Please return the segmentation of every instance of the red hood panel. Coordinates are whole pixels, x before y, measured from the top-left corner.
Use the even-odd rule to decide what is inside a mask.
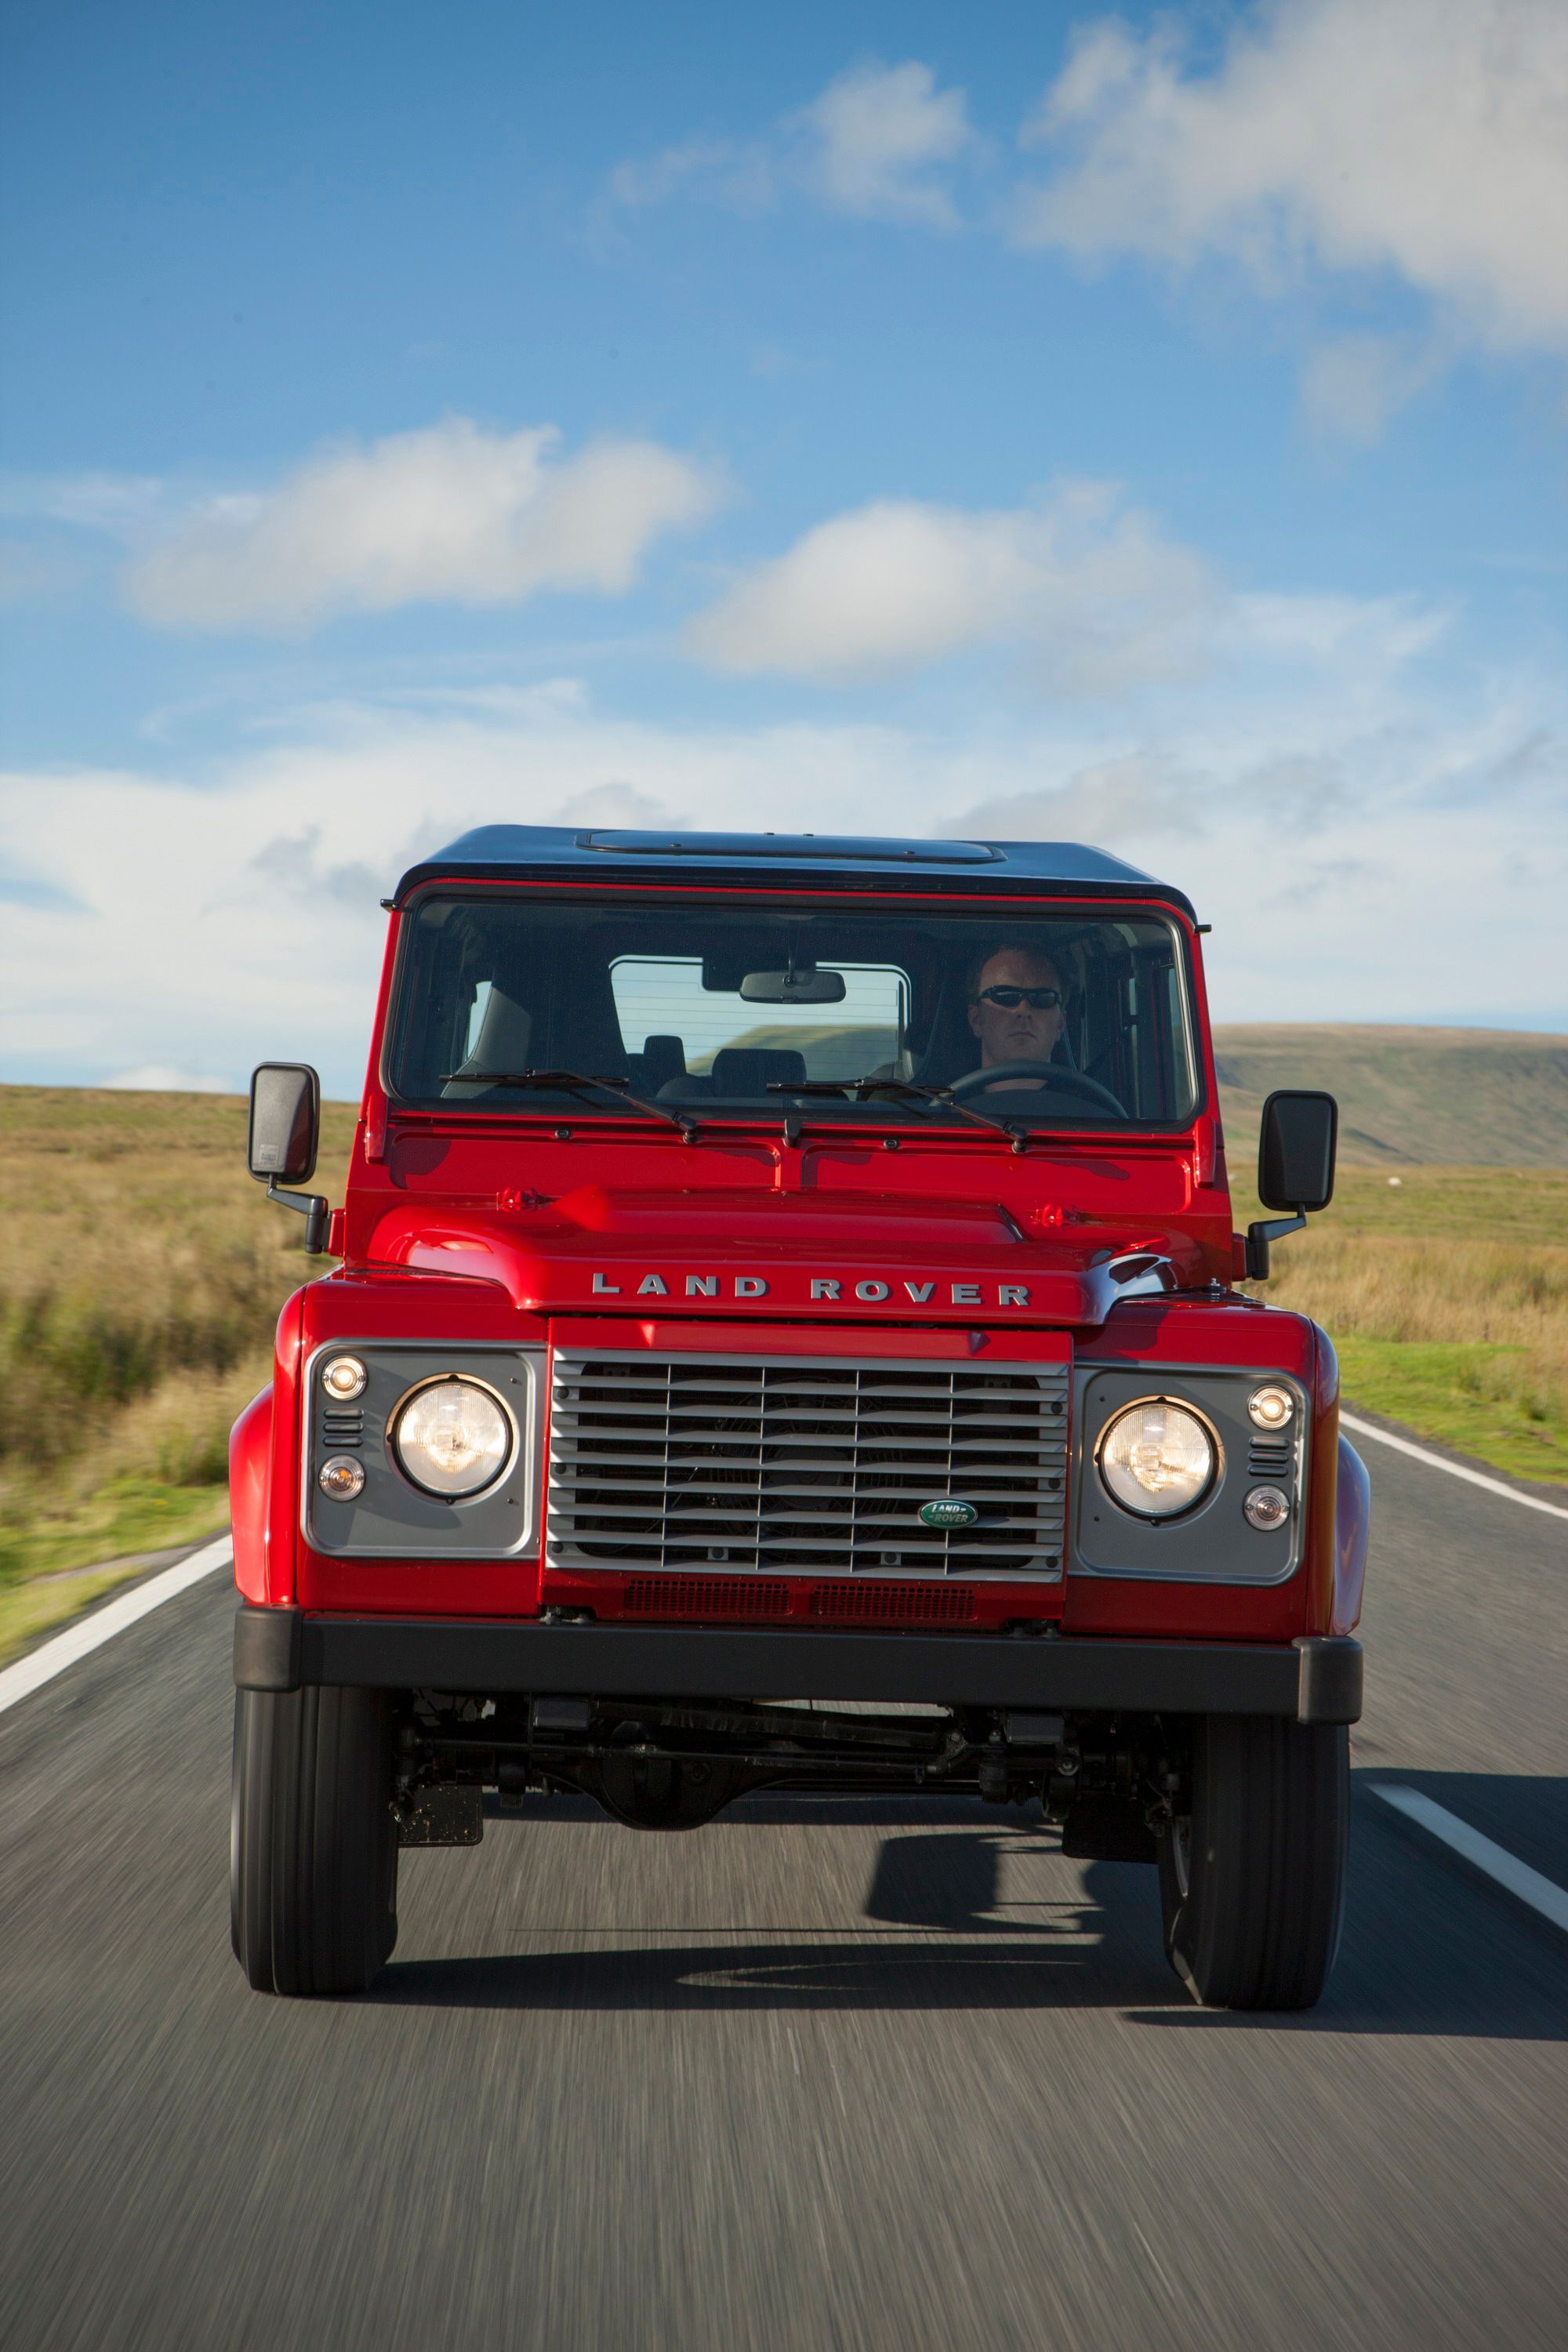
[[[973,1323],[978,1320],[1098,1327],[1118,1301],[1201,1279],[1197,1251],[1189,1237],[1142,1225],[1136,1231],[1082,1222],[1047,1236],[1027,1234],[1003,1205],[977,1202],[761,1193],[618,1193],[589,1189],[513,1213],[418,1202],[391,1208],[378,1219],[368,1255],[372,1262],[489,1280],[504,1287],[518,1309],[537,1312],[591,1309],[602,1314],[724,1313]]]

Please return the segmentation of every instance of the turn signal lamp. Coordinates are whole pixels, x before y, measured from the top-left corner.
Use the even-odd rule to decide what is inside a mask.
[[[1260,1429],[1274,1431],[1284,1429],[1292,1419],[1295,1408],[1294,1400],[1289,1391],[1279,1385],[1270,1384],[1259,1388],[1249,1397],[1247,1409],[1250,1420]]]
[[[1249,1525],[1260,1531],[1273,1531],[1283,1526],[1289,1516],[1290,1505],[1289,1496],[1278,1486],[1263,1486],[1252,1489],[1245,1498],[1242,1510]]]
[[[328,1394],[338,1402],[349,1402],[362,1394],[366,1387],[367,1375],[364,1364],[353,1356],[345,1355],[331,1359],[321,1370],[321,1384]]]
[[[354,1499],[363,1491],[365,1482],[365,1473],[362,1463],[351,1456],[338,1455],[326,1460],[319,1474],[319,1484],[323,1492],[332,1498],[346,1501]]]

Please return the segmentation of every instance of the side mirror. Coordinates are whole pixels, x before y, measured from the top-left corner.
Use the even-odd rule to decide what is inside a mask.
[[[1258,1198],[1269,1208],[1302,1213],[1323,1209],[1332,1198],[1337,1143],[1337,1102],[1331,1095],[1320,1091],[1279,1090],[1268,1096],[1262,1110],[1258,1181]]]
[[[1331,1095],[1315,1090],[1276,1090],[1267,1097],[1262,1111],[1258,1180],[1258,1194],[1266,1206],[1292,1212],[1289,1216],[1255,1222],[1247,1229],[1246,1266],[1248,1278],[1263,1280],[1269,1278],[1271,1241],[1305,1225],[1307,1213],[1324,1208],[1332,1198],[1337,1143],[1337,1102]]]
[[[317,1071],[306,1065],[265,1064],[256,1068],[251,1081],[247,1154],[247,1168],[253,1178],[270,1186],[303,1184],[313,1174],[318,1152],[320,1128],[320,1082]]]
[[[327,1244],[330,1210],[326,1197],[283,1188],[307,1182],[315,1169],[320,1136],[320,1079],[310,1066],[269,1064],[258,1066],[252,1076],[247,1162],[252,1178],[267,1184],[268,1200],[304,1214],[306,1253],[321,1255]]]

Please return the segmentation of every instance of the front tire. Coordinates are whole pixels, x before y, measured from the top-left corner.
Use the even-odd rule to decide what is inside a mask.
[[[1194,1725],[1191,1812],[1160,1840],[1159,1868],[1167,1957],[1196,2000],[1210,2007],[1287,2011],[1312,2007],[1320,1997],[1338,1950],[1348,1838],[1349,1739],[1343,1725],[1300,1725],[1273,1717],[1207,1717]]]
[[[289,1693],[237,1691],[231,1813],[231,1927],[234,1950],[253,1990],[302,1996],[363,1991],[392,1952],[396,1936],[395,1892],[398,1850],[392,1804],[394,1759],[390,1703],[385,1693],[336,1686],[310,1686]]]

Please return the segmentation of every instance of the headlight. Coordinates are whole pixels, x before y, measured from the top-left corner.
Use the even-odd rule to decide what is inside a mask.
[[[1143,1517],[1164,1517],[1190,1508],[1208,1491],[1218,1462],[1215,1444],[1205,1423],[1194,1412],[1166,1399],[1151,1399],[1130,1407],[1110,1423],[1100,1442],[1099,1467],[1106,1489],[1121,1506]]]
[[[446,1498],[461,1498],[479,1493],[499,1480],[512,1454],[516,1433],[510,1416],[491,1391],[473,1381],[455,1376],[419,1387],[395,1413],[390,1437],[397,1462],[410,1480],[425,1491]]]

